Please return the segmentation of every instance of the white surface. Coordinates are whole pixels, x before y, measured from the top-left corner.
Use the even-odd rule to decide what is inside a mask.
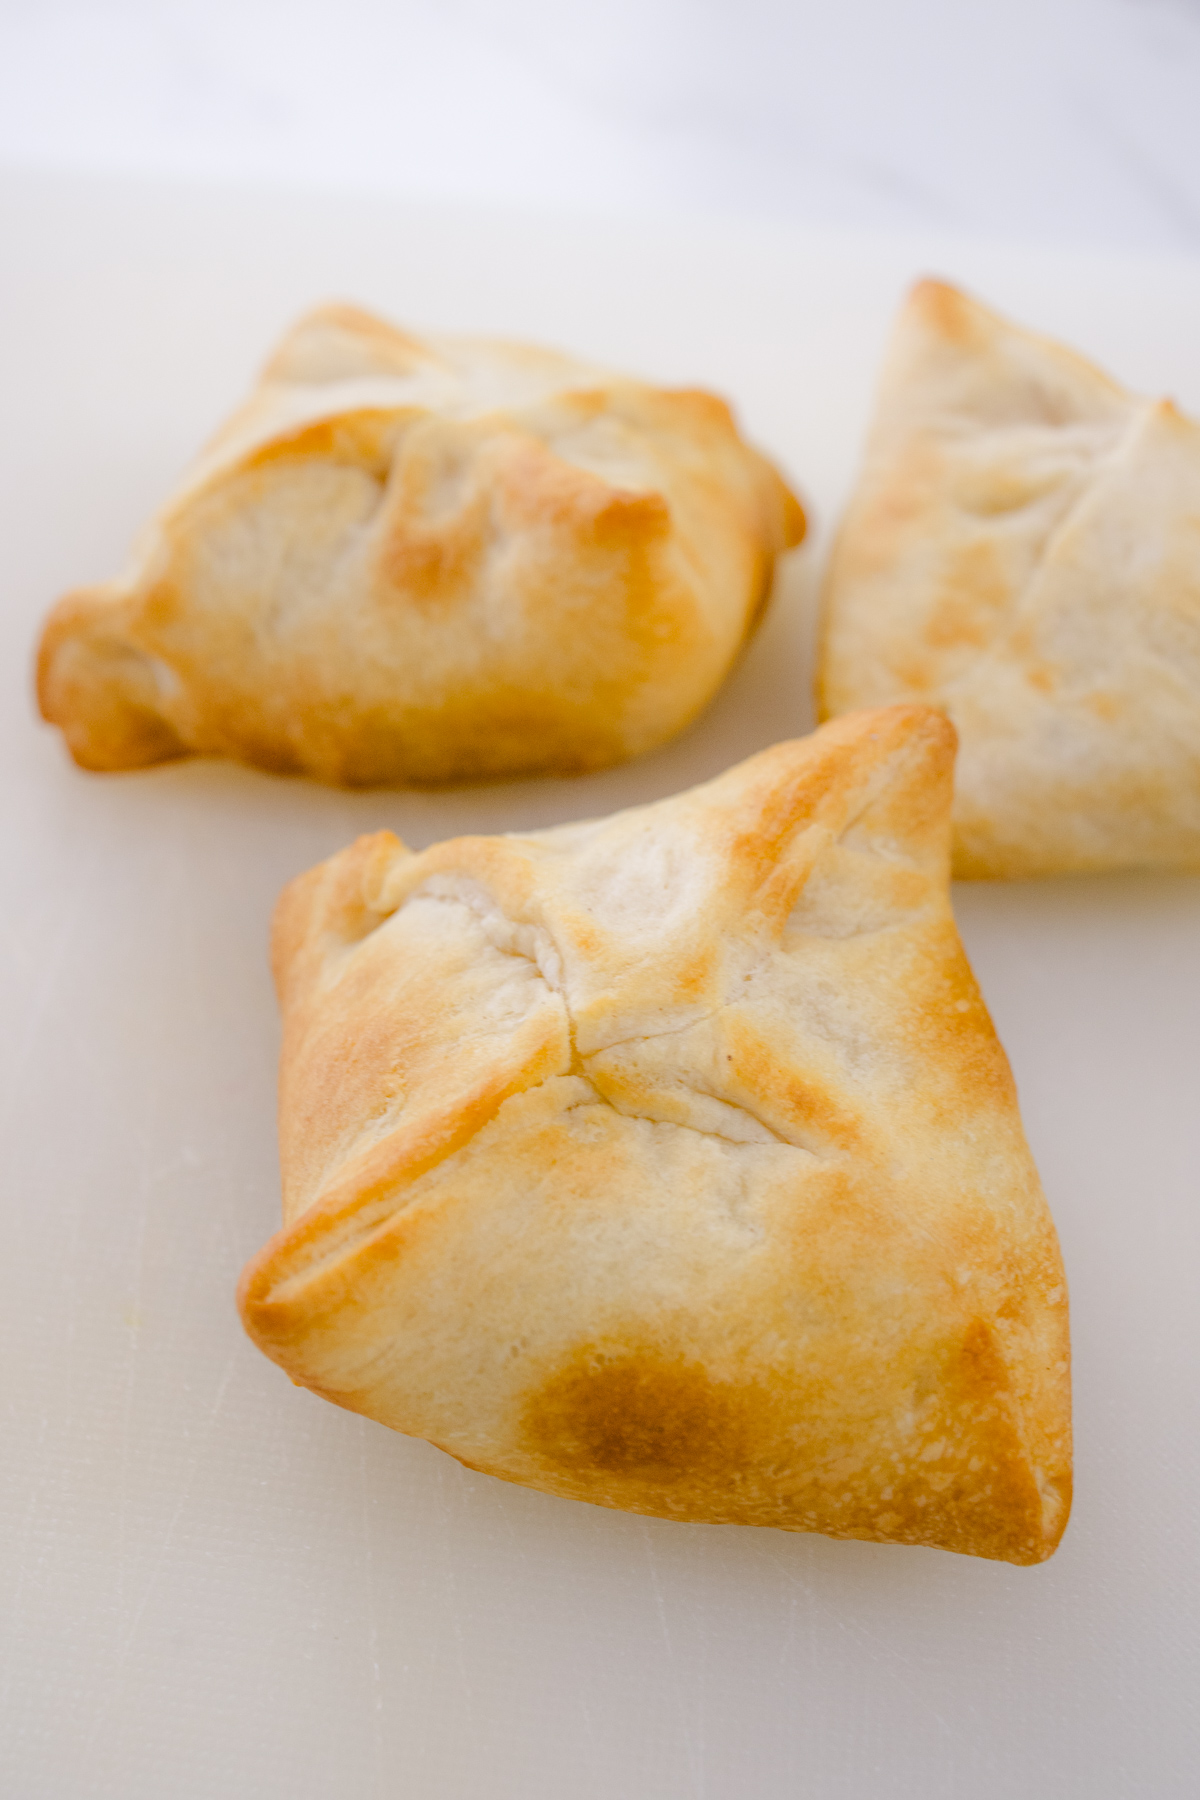
[[[932,264],[1106,360],[1116,373],[1200,408],[1200,265],[1075,263],[987,250],[597,226],[367,203],[280,203],[114,185],[11,181],[0,188],[3,545],[0,798],[3,802],[0,1351],[5,1417],[0,1483],[0,1792],[20,1800],[737,1800],[1176,1800],[1197,1791],[1198,1435],[1200,880],[1134,877],[960,889],[963,931],[1013,1062],[1071,1275],[1077,1379],[1078,1503],[1060,1554],[1032,1571],[923,1551],[636,1519],[508,1487],[296,1390],[243,1339],[231,1300],[240,1264],[275,1226],[274,1009],[264,959],[268,907],[283,880],[363,829],[388,823],[410,840],[580,816],[674,790],[807,723],[804,648],[813,556],[795,560],[765,630],[708,718],[686,739],[636,766],[585,780],[433,795],[342,795],[226,767],[193,763],[127,777],[84,777],[30,713],[27,664],[41,609],[68,585],[105,575],[292,312],[339,291],[415,323],[520,331],[648,372],[721,386],[828,519],[850,476],[882,334],[904,279]]]
[[[1200,0],[768,0],[0,0],[0,158],[75,167],[280,178],[444,196],[726,212],[802,222],[999,235],[1015,240],[1200,251]]]

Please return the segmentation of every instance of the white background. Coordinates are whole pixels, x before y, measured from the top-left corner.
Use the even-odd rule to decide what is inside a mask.
[[[1050,242],[1200,251],[1200,0],[560,0],[32,0],[0,3],[0,159],[381,187],[416,195],[499,199],[623,211],[667,209]]]

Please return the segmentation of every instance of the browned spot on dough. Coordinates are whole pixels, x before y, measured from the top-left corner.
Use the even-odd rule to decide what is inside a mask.
[[[529,1397],[523,1410],[522,1435],[530,1451],[558,1468],[661,1481],[730,1473],[745,1465],[750,1447],[745,1399],[735,1387],[714,1382],[700,1364],[649,1349],[583,1344]]]
[[[522,1409],[520,1440],[538,1468],[538,1484],[578,1497],[653,1513],[826,1531],[834,1535],[928,1545],[1019,1563],[1039,1562],[1055,1547],[1069,1504],[1069,1469],[1046,1471],[1051,1498],[1048,1515],[1014,1416],[1007,1371],[990,1324],[976,1318],[912,1370],[913,1413],[907,1423],[884,1410],[857,1420],[842,1413],[838,1395],[794,1369],[737,1381],[717,1381],[700,1362],[647,1345],[587,1343],[577,1348],[528,1396]]]
[[[454,531],[442,525],[429,528],[402,514],[380,548],[378,568],[385,589],[381,599],[385,607],[393,607],[400,596],[407,605],[461,603],[471,599],[484,556],[487,521],[485,508],[477,506],[456,517]]]
[[[744,1016],[730,1010],[725,1021],[725,1036],[731,1059],[728,1071],[738,1086],[730,1096],[737,1103],[756,1103],[756,1111],[772,1129],[789,1128],[814,1137],[832,1149],[852,1148],[861,1138],[860,1121],[814,1069],[798,1073],[788,1067],[782,1056],[750,1026]]]
[[[937,1110],[946,1109],[957,1119],[964,1104],[1006,1110],[1015,1103],[1011,1071],[952,921],[944,919],[931,926],[924,951],[938,974],[909,1004],[906,1027],[931,1060],[931,1076],[921,1090],[921,1100]],[[933,1072],[941,1072],[943,1079],[936,1080]]]
[[[687,955],[679,959],[671,970],[681,1000],[691,1000],[703,997],[710,990],[720,963],[720,949],[714,945],[692,947]]]
[[[390,467],[397,427],[404,415],[396,409],[366,408],[319,420],[272,439],[249,454],[241,466],[246,469],[256,469],[268,464],[322,458],[363,468],[382,479]]]
[[[947,596],[939,605],[930,620],[927,632],[927,642],[940,648],[981,647],[987,643],[992,634],[990,623],[977,604],[958,596]]]
[[[982,320],[990,318],[979,305],[950,284],[935,278],[924,278],[916,283],[910,293],[909,307],[933,333],[958,346],[971,346],[979,339]]]
[[[999,1393],[1008,1390],[1007,1373],[992,1331],[984,1321],[976,1319],[968,1327],[961,1344],[956,1366],[951,1368],[950,1388],[957,1389],[963,1403],[970,1406],[991,1403]]]
[[[907,647],[890,658],[890,668],[901,692],[920,694],[930,692],[936,688],[940,679],[940,667],[928,653],[916,648]]]
[[[949,561],[929,616],[925,637],[930,645],[945,649],[985,646],[993,637],[1012,595],[1012,582],[994,543],[987,536],[965,544]]]
[[[844,1535],[881,1537],[888,1541],[927,1544],[1025,1565],[1045,1559],[1058,1539],[1048,1536],[1041,1493],[1012,1415],[1007,1370],[991,1327],[977,1318],[935,1363],[918,1372],[913,1388],[920,1416],[919,1449],[900,1466],[874,1500],[872,1527],[865,1530],[849,1523]],[[1069,1474],[1053,1485],[1069,1500]]]

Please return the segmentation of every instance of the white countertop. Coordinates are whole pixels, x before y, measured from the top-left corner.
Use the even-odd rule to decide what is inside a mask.
[[[0,6],[0,162],[385,189],[412,196],[768,218],[795,223],[989,237],[1016,241],[1200,252],[1200,2],[1193,0],[783,0],[261,0],[11,0]]]
[[[597,814],[682,788],[811,722],[807,665],[814,573],[855,464],[881,340],[905,281],[934,265],[1030,322],[1066,335],[1134,384],[1200,410],[1200,263],[1072,256],[933,240],[846,240],[742,225],[671,230],[484,210],[44,176],[0,179],[0,392],[0,671],[0,1160],[0,1794],[30,1800],[1192,1800],[1200,1757],[1200,1436],[1196,1433],[1200,1246],[1200,881],[1181,875],[961,886],[955,900],[966,943],[1013,1065],[1071,1280],[1077,1435],[1076,1511],[1056,1558],[1030,1570],[929,1551],[635,1518],[511,1487],[292,1388],[242,1335],[232,1301],[238,1271],[279,1218],[273,1112],[277,1027],[265,956],[268,913],[282,881],[364,830],[389,824],[411,843]],[[41,612],[59,592],[117,567],[132,533],[239,391],[279,325],[314,299],[340,291],[406,321],[519,332],[671,379],[705,379],[724,391],[814,504],[815,545],[789,562],[763,631],[704,720],[654,757],[591,778],[435,793],[345,794],[202,762],[120,777],[85,777],[32,715],[27,667]]]

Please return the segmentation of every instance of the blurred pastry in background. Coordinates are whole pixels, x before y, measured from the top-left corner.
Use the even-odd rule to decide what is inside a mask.
[[[1200,867],[1200,427],[1166,402],[1142,401],[1070,350],[1007,323],[951,286],[926,280],[913,291],[895,329],[861,477],[840,529],[827,578],[817,692],[822,717],[901,701],[934,704],[951,717],[960,739],[954,819],[954,871],[966,877],[1015,877],[1131,867]]]
[[[304,319],[285,337],[247,405],[229,422],[143,537],[129,569],[115,581],[67,595],[49,617],[40,648],[38,686],[43,716],[62,729],[74,759],[89,770],[127,769],[199,753],[338,784],[436,783],[591,770],[643,753],[680,732],[714,696],[761,612],[777,555],[804,535],[804,512],[774,468],[740,438],[727,406],[706,392],[664,390],[540,349],[473,339],[409,336],[351,307],[331,306]]]

